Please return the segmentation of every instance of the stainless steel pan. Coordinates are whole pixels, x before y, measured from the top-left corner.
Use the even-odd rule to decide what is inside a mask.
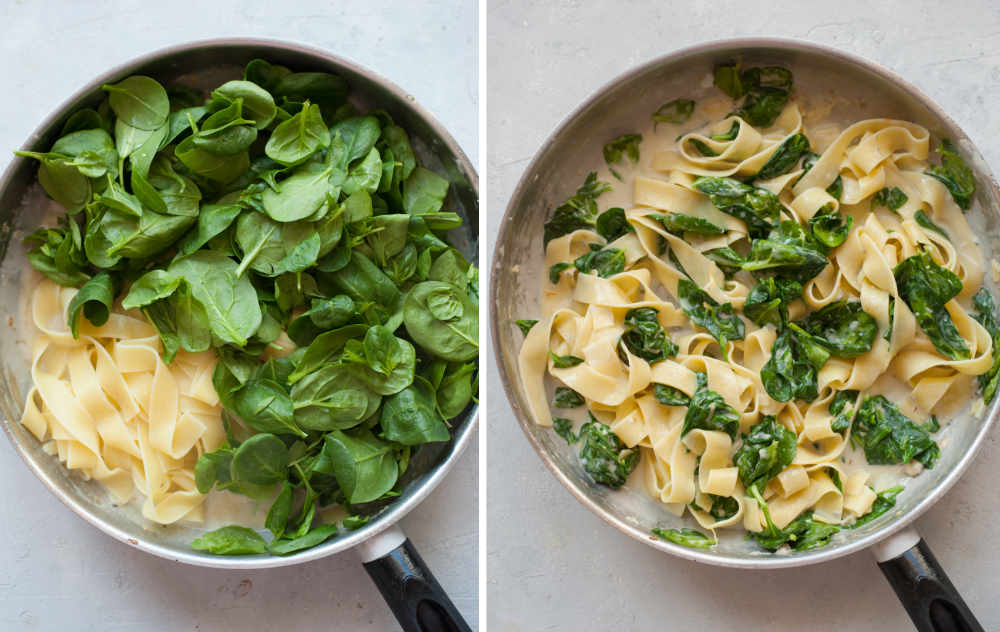
[[[405,630],[464,630],[468,628],[396,523],[430,493],[455,463],[470,440],[477,418],[477,407],[472,404],[454,424],[450,442],[425,446],[415,456],[403,480],[403,493],[361,529],[343,533],[321,545],[288,557],[256,556],[231,557],[215,556],[192,550],[189,543],[204,530],[184,525],[158,526],[143,519],[135,506],[114,507],[98,484],[84,482],[42,451],[40,444],[18,422],[29,383],[29,353],[24,345],[24,310],[21,296],[23,271],[28,266],[20,239],[42,221],[40,209],[49,204],[35,181],[36,165],[30,160],[15,157],[0,181],[0,318],[14,326],[0,341],[0,406],[5,418],[2,428],[28,466],[57,497],[84,519],[118,540],[155,555],[187,564],[234,569],[263,568],[302,563],[357,547],[366,567]],[[48,116],[21,148],[47,152],[69,114],[79,108],[96,105],[103,97],[101,84],[116,82],[133,73],[208,89],[239,76],[248,60],[261,57],[297,70],[329,71],[343,76],[351,86],[351,99],[362,111],[383,108],[409,133],[416,152],[423,162],[452,181],[447,205],[463,216],[464,226],[451,232],[452,242],[475,262],[478,239],[478,177],[471,163],[443,126],[402,89],[364,67],[322,51],[284,42],[250,39],[222,39],[185,44],[152,53],[97,77]]]
[[[539,313],[538,285],[543,273],[542,227],[554,207],[576,190],[587,173],[602,163],[601,147],[609,140],[641,126],[662,103],[697,92],[715,64],[739,57],[745,65],[780,64],[792,69],[799,94],[829,94],[852,119],[887,116],[910,120],[928,127],[933,137],[957,139],[963,155],[975,171],[978,188],[976,198],[986,214],[972,213],[969,220],[980,234],[986,259],[1000,252],[1000,193],[987,165],[960,128],[928,98],[892,72],[869,61],[811,43],[770,39],[748,39],[709,43],[672,53],[627,72],[603,87],[565,119],[549,137],[522,176],[502,220],[491,271],[490,325],[501,381],[525,435],[548,468],[585,505],[617,529],[662,551],[696,561],[723,566],[758,569],[798,566],[826,561],[869,547],[920,630],[950,629],[939,622],[965,620],[975,630],[974,618],[910,524],[954,484],[975,456],[998,412],[996,402],[983,419],[955,420],[939,465],[909,481],[894,510],[860,528],[840,532],[829,546],[811,551],[777,555],[764,552],[756,544],[739,537],[727,537],[711,550],[692,549],[650,537],[651,528],[692,526],[668,513],[642,490],[613,490],[593,483],[580,466],[572,449],[548,428],[539,427],[530,416],[520,384],[516,359],[523,336],[512,321]]]

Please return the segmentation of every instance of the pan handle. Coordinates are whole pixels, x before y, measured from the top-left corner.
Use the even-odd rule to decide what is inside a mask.
[[[366,541],[359,547],[365,569],[376,585],[392,611],[404,632],[471,632],[470,628],[403,532],[396,525]]]
[[[982,627],[947,576],[925,542],[913,528],[908,527],[875,545],[872,549],[880,568],[919,632],[984,632]]]

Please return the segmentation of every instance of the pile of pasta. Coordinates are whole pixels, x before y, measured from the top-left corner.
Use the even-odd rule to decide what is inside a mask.
[[[547,374],[581,394],[594,418],[607,424],[626,446],[641,449],[640,474],[649,492],[677,516],[689,510],[702,527],[712,530],[733,525],[758,533],[766,527],[763,511],[742,486],[732,458],[738,444],[726,432],[695,429],[681,436],[686,407],[661,405],[652,394],[652,384],[670,385],[691,397],[696,389],[696,371],[707,374],[707,386],[738,412],[741,434],[769,414],[798,436],[795,460],[766,486],[764,497],[775,525],[782,530],[805,510],[812,510],[815,520],[844,525],[871,511],[876,496],[868,470],[847,471],[840,459],[850,440],[850,431],[834,432],[828,408],[837,391],[852,390],[876,394],[889,377],[908,388],[905,398],[894,400],[904,414],[921,418],[975,398],[974,377],[991,368],[992,336],[962,307],[982,283],[985,263],[972,231],[944,184],[926,174],[930,138],[927,129],[904,120],[866,119],[839,130],[827,125],[804,131],[801,110],[791,102],[771,127],[760,131],[735,115],[711,125],[707,132],[683,135],[672,148],[652,156],[652,177],[634,176],[633,207],[625,215],[634,229],[607,246],[625,251],[626,270],[608,278],[574,272],[561,274],[556,284],[543,279],[541,320],[527,333],[519,358],[521,382],[534,419],[542,426],[552,425],[545,378]],[[804,224],[821,209],[831,207],[853,217],[853,228],[820,274],[803,285],[803,299],[792,304],[790,320],[841,299],[859,301],[880,329],[871,351],[853,359],[831,357],[818,373],[819,396],[813,402],[773,400],[766,392],[759,377],[777,335],[774,326],[759,327],[745,319],[746,338],[729,341],[724,351],[710,334],[693,326],[677,304],[678,280],[687,276],[717,302],[741,309],[754,282],[744,271],[729,279],[703,252],[749,240],[745,223],[719,210],[691,185],[698,176],[749,176],[756,174],[786,139],[803,131],[821,156],[809,170],[798,169],[755,185],[776,193],[783,204],[782,219]],[[903,260],[922,251],[960,278],[963,291],[945,305],[970,352],[969,360],[951,360],[941,355],[920,329],[897,288],[892,269]],[[627,311],[640,306],[658,309],[660,323],[680,347],[675,357],[650,364],[619,345]],[[578,230],[548,242],[545,266],[573,260],[606,241],[594,231]],[[702,218],[727,229],[724,235],[683,238],[669,232],[652,215],[667,211]],[[908,201],[895,211],[871,204],[872,195],[886,187],[899,187]],[[710,515],[711,496],[734,498],[740,509],[721,521]],[[916,223],[914,215],[921,208],[951,239]],[[549,352],[584,359],[574,367],[556,369]],[[826,190],[840,175],[844,188],[839,201]],[[730,140],[712,140],[734,126],[738,122],[740,132]],[[683,268],[683,272],[665,255],[664,243]],[[692,139],[711,149],[712,157],[698,150]],[[894,300],[894,321],[890,321],[890,302]]]
[[[115,504],[127,504],[138,494],[143,495],[142,513],[145,518],[164,525],[183,520],[202,521],[204,496],[196,489],[194,467],[200,454],[217,449],[225,439],[220,403],[211,379],[216,361],[211,351],[195,354],[180,352],[169,366],[162,361],[159,337],[151,324],[130,314],[112,313],[106,323],[98,328],[82,317],[78,338],[74,338],[67,325],[66,311],[76,291],[43,279],[32,297],[31,314],[36,331],[32,352],[32,388],[27,396],[21,423],[71,470],[103,484]]]

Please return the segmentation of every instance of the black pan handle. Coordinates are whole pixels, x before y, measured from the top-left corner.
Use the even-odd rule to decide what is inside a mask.
[[[375,536],[376,542],[364,548],[371,553],[364,562],[364,566],[392,611],[404,632],[471,632],[470,628],[429,569],[412,544],[398,528],[392,527],[386,532]]]
[[[875,553],[880,568],[919,632],[983,632],[983,628],[937,561],[924,540],[912,529],[905,529],[875,547]]]

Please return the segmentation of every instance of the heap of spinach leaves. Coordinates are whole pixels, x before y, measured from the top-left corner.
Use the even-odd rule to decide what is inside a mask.
[[[406,132],[383,111],[362,115],[348,99],[348,85],[339,75],[295,71],[259,59],[248,63],[243,78],[221,84],[207,97],[186,87],[162,85],[151,77],[133,76],[104,88],[109,97],[96,108],[74,112],[48,153],[21,152],[39,161],[39,184],[67,210],[57,227],[40,229],[27,237],[30,264],[60,285],[80,287],[66,314],[75,337],[81,315],[96,326],[105,323],[117,298],[125,309],[141,309],[160,334],[165,362],[179,351],[198,352],[213,349],[218,358],[212,381],[224,407],[225,444],[196,461],[196,485],[203,494],[216,487],[259,499],[274,498],[265,524],[274,536],[269,543],[249,528],[230,526],[203,535],[192,546],[215,554],[292,553],[318,544],[338,532],[335,524],[319,524],[318,509],[339,503],[351,514],[341,525],[355,529],[398,492],[413,451],[423,444],[450,440],[449,422],[473,401],[478,383],[478,270],[446,242],[443,231],[462,225],[457,213],[442,211],[450,182],[420,165]],[[268,353],[285,331],[298,347],[288,356]]]

